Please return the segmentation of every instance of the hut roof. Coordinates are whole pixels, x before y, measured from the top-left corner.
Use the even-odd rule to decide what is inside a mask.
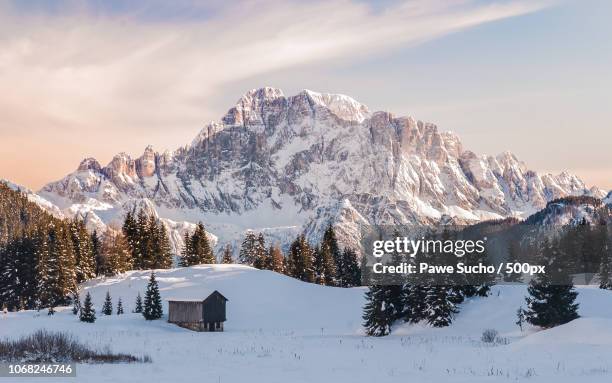
[[[211,292],[209,291],[205,291],[203,295],[206,298],[201,298],[185,297],[187,298],[178,297],[166,298],[165,300],[169,302],[171,301],[176,302],[202,302],[209,298],[211,296],[216,293],[220,295],[221,297],[227,301],[228,299],[216,290],[215,290]]]

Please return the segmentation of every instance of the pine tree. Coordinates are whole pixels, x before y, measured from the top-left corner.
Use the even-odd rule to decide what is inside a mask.
[[[183,239],[184,244],[181,253],[181,258],[179,261],[179,267],[186,267],[190,266],[196,263],[192,263],[192,257],[194,252],[193,252],[191,235],[187,232],[185,232]]]
[[[248,230],[244,238],[240,248],[239,257],[239,263],[253,266],[256,260],[256,255],[255,250],[257,242],[257,238],[254,232]]]
[[[104,304],[103,303],[102,312],[105,315],[112,315],[113,311],[111,296],[109,291],[107,291]]]
[[[162,303],[158,285],[155,276],[154,272],[152,272],[150,278],[145,295],[144,302],[143,316],[144,316],[146,320],[153,320],[161,318],[163,313],[162,308]]]
[[[551,328],[571,321],[579,317],[577,311],[578,305],[575,301],[577,294],[574,288],[572,278],[570,274],[566,272],[559,273],[561,266],[558,252],[555,245],[551,245],[549,241],[545,240],[542,246],[542,253],[546,267],[546,272],[538,274],[530,283],[528,290],[529,296],[525,298],[527,303],[527,309],[525,312],[525,320],[531,324],[537,326],[544,328]]]
[[[224,248],[222,257],[222,263],[225,264],[232,264],[234,263],[232,255],[232,248],[230,244],[226,244],[226,245]]]
[[[347,269],[351,266],[345,262],[348,260],[344,257],[340,250],[335,231],[332,225],[330,223],[325,231],[321,242],[320,247],[323,252],[323,259],[325,264],[326,284],[329,285],[335,285],[342,286],[341,280],[351,278],[347,278],[350,272],[351,271]]]
[[[80,312],[79,319],[80,321],[84,322],[91,323],[95,322],[96,318],[95,314],[95,310],[92,303],[91,297],[89,291],[86,295],[83,306]]]
[[[372,336],[384,336],[389,334],[393,323],[399,316],[403,309],[403,302],[401,286],[392,286],[372,285],[366,293],[366,303],[363,314],[364,326],[367,335]]]
[[[270,265],[270,259],[269,261],[264,237],[262,233],[259,233],[255,242],[252,250],[254,259],[253,266],[259,269],[268,269]]]
[[[612,244],[610,243],[609,236],[610,232],[607,227],[601,227],[600,230],[601,237],[602,237],[600,241],[601,245],[601,259],[599,269],[599,288],[604,289],[612,290]]]
[[[313,252],[314,256],[314,266],[316,283],[323,285],[334,286],[336,282],[336,262],[333,257],[330,245],[324,241],[320,247],[315,248]]]
[[[76,268],[76,278],[79,283],[92,278],[96,276],[96,264],[93,249],[92,237],[87,232],[85,224],[81,219],[74,219],[70,224],[70,233],[75,256]]]
[[[288,275],[306,282],[314,283],[315,279],[315,276],[313,264],[313,252],[306,240],[305,235],[302,234],[291,244],[288,258],[287,259],[287,271]]]
[[[81,305],[78,291],[77,291],[73,292],[72,300],[73,302],[73,307],[72,311],[74,315],[76,315],[80,312],[81,308]]]
[[[122,232],[109,228],[102,238],[100,251],[101,253],[99,264],[99,271],[101,275],[112,276],[131,270],[133,266],[132,259],[132,255],[126,240]]]
[[[446,285],[436,285],[438,284],[429,286],[425,297],[426,315],[426,319],[429,324],[435,327],[445,327],[450,325],[455,315],[458,311],[456,305],[451,297],[451,287]]]
[[[133,312],[136,313],[142,313],[143,311],[142,303],[142,299],[139,291],[135,302],[135,308]]]
[[[124,313],[124,311],[121,298],[118,299],[117,308],[117,315],[125,314]]]
[[[346,247],[341,254],[342,261],[341,259],[342,268],[339,272],[337,269],[337,285],[343,287],[353,287],[361,285],[361,269],[357,261],[357,254],[353,249]]]
[[[268,257],[270,261],[270,270],[279,273],[286,273],[285,266],[285,260],[282,251],[278,245],[270,246],[268,253],[269,253]]]
[[[101,244],[99,236],[95,229],[91,235],[92,252],[95,262],[95,275],[97,276],[102,275],[102,271],[100,270],[100,266],[102,262]]]
[[[140,237],[139,228],[139,224],[135,217],[133,212],[128,211],[125,218],[122,228],[122,231],[126,239],[131,256],[133,260],[133,267],[137,269],[142,269],[142,257],[140,253],[141,248],[139,241]]]
[[[427,308],[426,299],[428,291],[428,287],[418,283],[404,285],[405,306],[406,308],[404,311],[404,322],[417,323],[427,318]]]

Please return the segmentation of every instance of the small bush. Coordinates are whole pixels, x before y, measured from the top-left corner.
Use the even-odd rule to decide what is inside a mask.
[[[498,331],[494,329],[487,329],[483,331],[481,338],[482,342],[487,343],[494,343],[496,340],[498,336]]]
[[[15,340],[5,339],[0,341],[0,362],[7,362],[38,363],[64,363],[69,362],[92,363],[121,363],[150,362],[151,358],[146,355],[142,357],[137,357],[129,354],[119,353],[113,353],[107,349],[102,351],[89,349],[89,347],[77,341],[72,335],[62,332],[49,332],[45,330],[39,330],[34,333]]]

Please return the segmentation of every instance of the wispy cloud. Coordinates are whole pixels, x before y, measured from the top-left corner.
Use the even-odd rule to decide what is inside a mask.
[[[24,135],[68,141],[76,133],[99,139],[106,133],[121,134],[126,141],[138,139],[143,145],[149,141],[141,136],[161,134],[165,129],[193,127],[201,124],[204,116],[211,116],[205,105],[206,98],[221,92],[225,84],[269,72],[329,60],[348,59],[425,41],[488,22],[537,11],[550,3],[536,1],[483,3],[479,1],[412,1],[374,10],[368,4],[343,0],[293,3],[283,1],[234,3],[228,7],[216,6],[205,18],[157,17],[153,20],[139,17],[139,13],[93,12],[85,6],[53,12],[26,12],[7,5],[0,7],[0,84],[0,132],[3,138],[2,146],[11,145]],[[189,2],[181,2],[182,10],[189,9]]]

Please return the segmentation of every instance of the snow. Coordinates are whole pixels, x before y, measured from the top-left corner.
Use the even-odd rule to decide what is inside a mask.
[[[13,338],[41,328],[71,332],[90,345],[101,347],[109,345],[113,351],[152,356],[153,364],[78,365],[76,382],[339,382],[537,382],[610,382],[612,366],[612,292],[589,287],[578,287],[581,318],[562,326],[544,331],[526,327],[522,333],[514,323],[516,309],[524,303],[525,286],[515,285],[493,286],[491,297],[471,299],[461,305],[461,310],[451,327],[436,329],[423,325],[396,324],[390,337],[372,338],[363,336],[360,323],[364,288],[341,289],[308,284],[268,271],[261,271],[239,265],[200,265],[195,267],[156,271],[166,313],[168,299],[202,299],[215,289],[228,298],[225,333],[199,333],[180,328],[163,320],[147,322],[138,314],[131,313],[137,292],[143,294],[149,275],[148,271],[133,271],[116,277],[95,279],[84,284],[82,293],[90,292],[98,311],[96,324],[79,323],[68,308],[60,308],[54,316],[29,311],[0,315],[0,336]],[[115,304],[120,296],[128,313],[121,316],[103,316],[98,310],[108,290]],[[508,344],[484,344],[480,339],[483,329],[495,328]]]

